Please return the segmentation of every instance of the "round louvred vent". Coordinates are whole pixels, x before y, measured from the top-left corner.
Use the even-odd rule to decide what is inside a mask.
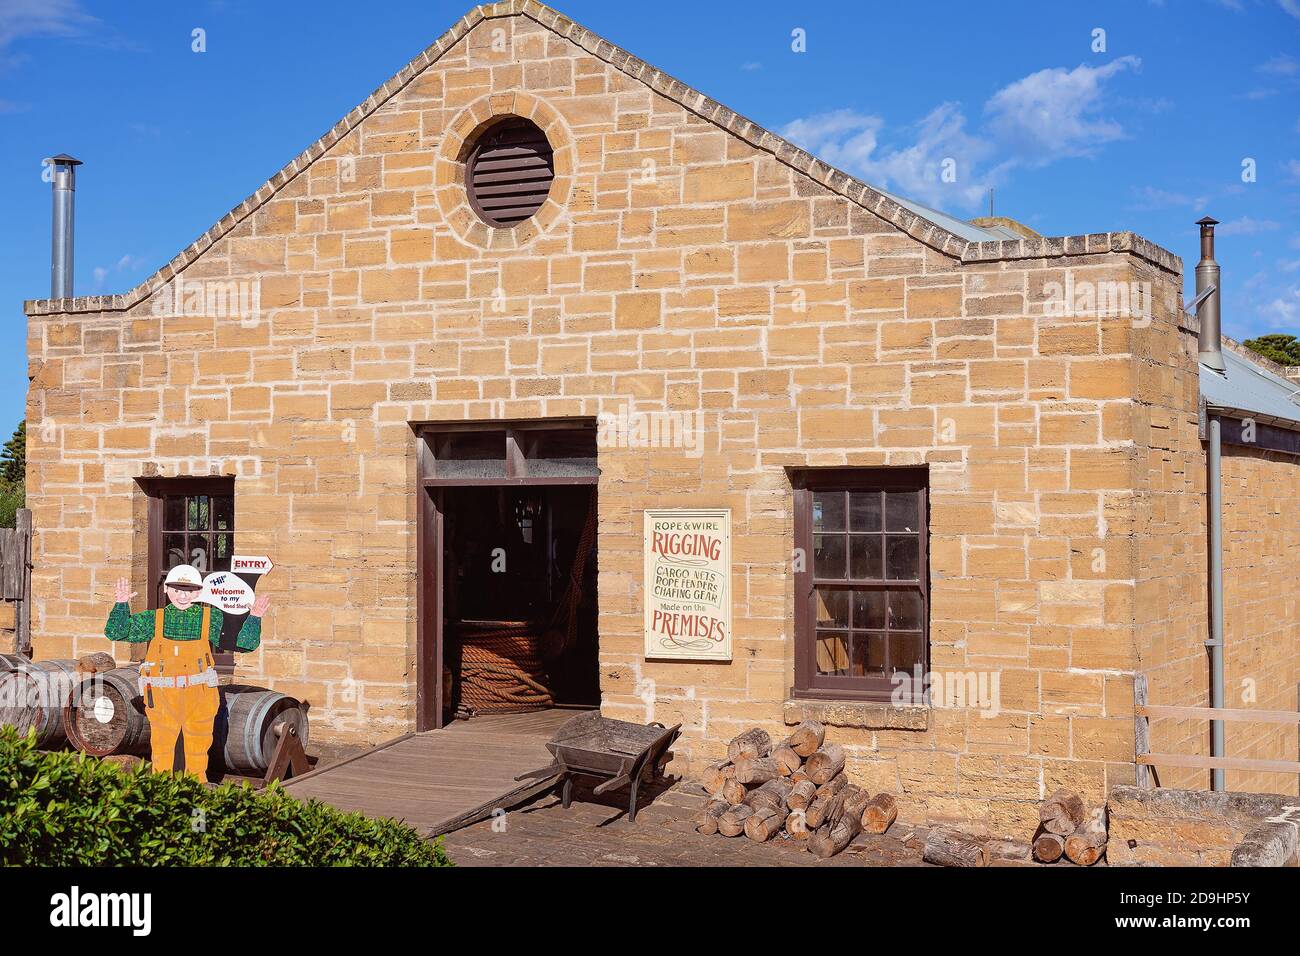
[[[544,134],[535,124],[523,119],[511,119],[492,126],[483,133],[472,149],[466,167],[466,180],[470,202],[480,217],[489,224],[500,227],[509,227],[533,216],[546,200],[554,177],[553,151]]]

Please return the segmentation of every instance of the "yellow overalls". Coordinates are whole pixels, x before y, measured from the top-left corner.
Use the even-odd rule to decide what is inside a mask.
[[[214,722],[219,706],[216,672],[208,638],[212,607],[204,606],[202,610],[201,638],[195,640],[177,641],[163,636],[164,608],[159,608],[154,616],[154,635],[140,669],[140,687],[150,725],[153,769],[160,772],[173,770],[177,736],[183,732],[184,743],[185,771],[206,780],[208,753],[213,741]]]

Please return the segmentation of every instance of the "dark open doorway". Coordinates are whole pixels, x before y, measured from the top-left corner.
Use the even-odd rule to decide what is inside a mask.
[[[440,425],[419,429],[419,649],[417,673],[417,730],[433,729],[458,718],[560,707],[590,707],[599,705],[595,425],[589,420],[552,420],[485,427],[486,423]]]

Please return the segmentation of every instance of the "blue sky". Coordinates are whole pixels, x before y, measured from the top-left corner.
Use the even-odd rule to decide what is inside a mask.
[[[1208,213],[1221,220],[1225,331],[1238,339],[1275,330],[1300,334],[1300,0],[1145,0],[1066,2],[793,4],[619,3],[570,0],[557,5],[563,13],[765,126],[782,132],[867,181],[966,217],[984,214],[989,186],[995,187],[996,210],[1051,236],[1128,228],[1181,255],[1189,271],[1196,258],[1195,220]],[[443,32],[471,5],[443,0],[385,0],[381,3],[139,0],[0,0],[0,372],[0,438],[22,417],[26,382],[23,300],[49,295],[50,186],[41,179],[41,159],[65,151],[84,161],[78,180],[75,291],[83,295],[121,292],[144,280]],[[206,53],[191,50],[193,29],[206,31]],[[955,182],[942,181],[945,159],[954,160]],[[794,30],[804,31],[806,50],[795,52]]]

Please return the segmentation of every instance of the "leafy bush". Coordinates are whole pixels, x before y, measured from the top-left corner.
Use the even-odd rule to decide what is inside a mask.
[[[25,506],[25,490],[23,484],[9,485],[0,482],[0,528],[14,528],[16,523],[16,511]]]
[[[128,770],[75,753],[47,753],[36,749],[34,733],[23,739],[8,727],[0,728],[0,865],[93,866],[114,865],[347,866],[451,866],[440,841],[427,842],[409,825],[343,812],[315,801],[299,802],[275,784],[261,792],[239,783],[209,788],[190,775],[153,774],[146,764]]]

